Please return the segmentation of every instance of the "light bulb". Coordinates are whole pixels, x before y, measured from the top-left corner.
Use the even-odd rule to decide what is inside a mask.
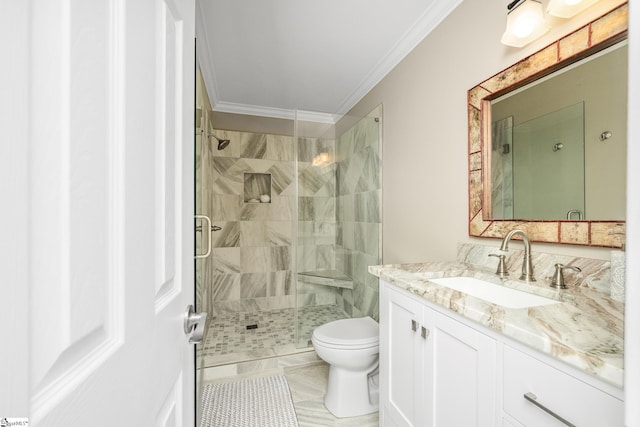
[[[528,36],[532,33],[539,21],[536,17],[529,14],[524,14],[518,17],[518,19],[514,22],[513,33],[516,37],[520,38],[524,38]]]
[[[525,45],[548,31],[549,27],[544,18],[541,2],[534,0],[526,0],[507,14],[507,28],[502,38],[502,43],[510,46],[521,47]]]

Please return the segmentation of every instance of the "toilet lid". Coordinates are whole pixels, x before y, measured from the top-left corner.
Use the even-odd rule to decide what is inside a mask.
[[[365,317],[361,318],[352,318],[333,321],[318,327],[313,332],[314,339],[330,344],[348,346],[364,346],[378,344],[379,338],[378,323],[370,317]]]

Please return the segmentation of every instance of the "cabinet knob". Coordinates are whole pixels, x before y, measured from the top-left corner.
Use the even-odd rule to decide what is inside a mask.
[[[413,332],[417,331],[417,321],[413,319],[411,321],[411,328]]]
[[[425,339],[429,336],[430,331],[426,328],[423,325],[421,328],[421,336],[424,340]]]

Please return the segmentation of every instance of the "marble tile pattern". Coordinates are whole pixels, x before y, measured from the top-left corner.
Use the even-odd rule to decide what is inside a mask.
[[[210,367],[250,360],[255,360],[293,353],[308,348],[311,334],[315,328],[330,321],[349,317],[341,308],[334,304],[332,305],[317,305],[301,307],[297,313],[295,308],[286,308],[274,310],[256,310],[247,312],[229,311],[218,313],[210,322],[203,343],[197,347],[198,360],[202,361],[202,367]],[[247,329],[247,325],[257,325],[257,329]]]
[[[344,282],[336,281],[332,279],[324,277],[313,277],[306,274],[298,274],[297,281],[297,303],[298,307],[304,307],[325,305],[329,304],[333,305],[337,304],[338,289],[342,286],[350,282]],[[321,274],[332,270],[324,270],[317,273]]]
[[[489,219],[487,214],[489,209],[484,207],[483,188],[488,186],[482,177],[483,165],[487,160],[483,143],[487,131],[482,126],[483,121],[488,121],[486,109],[490,103],[485,98],[498,92],[514,87],[538,74],[554,67],[561,61],[583,53],[597,44],[618,37],[628,30],[628,3],[625,2],[587,25],[579,29],[493,76],[468,91],[468,107],[469,180],[469,235],[479,237],[501,237],[505,231],[518,227],[525,228],[532,241],[606,247],[621,247],[622,239],[617,233],[625,224],[620,221],[583,221],[584,226],[574,226],[575,222],[567,221],[531,221],[525,224],[514,221]],[[476,161],[479,155],[482,162]]]
[[[212,254],[209,258],[199,261],[198,272],[202,309],[211,313],[262,307],[275,310],[295,306],[295,289],[293,276],[293,249],[296,223],[294,217],[296,200],[294,173],[295,169],[293,137],[246,132],[228,131],[209,129],[217,138],[230,140],[229,146],[220,151],[214,143],[201,143],[196,157],[197,191],[196,203],[198,212],[210,216],[213,225],[222,228],[212,234]],[[250,200],[263,193],[270,195],[269,203],[251,203]]]
[[[260,331],[216,337],[215,347],[209,342],[204,353],[207,357],[222,356],[227,363],[234,357],[259,357],[273,345],[277,352],[289,351],[297,345],[306,346],[311,330],[308,325],[350,316],[378,316],[378,285],[367,272],[367,266],[380,263],[381,207],[379,122],[371,117],[359,121],[336,140],[328,138],[295,138],[286,136],[208,129],[217,138],[231,141],[225,149],[218,150],[217,145],[200,138],[196,160],[198,213],[206,214],[220,230],[212,233],[212,256],[198,261],[197,290],[202,309],[225,324],[214,323],[223,331],[242,323],[249,313],[262,316],[285,313],[289,321],[295,317],[294,307],[298,307],[299,326],[291,321],[289,326],[273,324],[278,333],[270,333],[268,341]],[[301,272],[332,272],[326,280],[294,275],[294,269]],[[257,193],[268,192],[272,196],[269,203],[248,202]],[[196,239],[200,248],[207,243],[203,235]],[[296,328],[300,339],[296,342]]]
[[[334,161],[335,155],[335,140],[326,138],[298,138],[297,152],[298,156],[298,209],[297,272],[311,272],[335,269],[336,213],[336,170]],[[319,161],[321,155],[326,155],[326,161]]]
[[[367,272],[367,266],[378,264],[381,258],[381,216],[381,172],[380,121],[375,117],[366,117],[361,119],[339,137],[336,142],[337,188],[336,201],[337,234],[336,239],[336,269],[345,273],[353,282],[353,288],[343,288],[338,291],[338,303],[348,313],[354,317],[370,316],[378,320],[378,285]],[[380,118],[381,111],[376,111],[374,115]]]
[[[325,407],[323,401],[327,386],[329,367],[326,363],[318,359],[314,351],[287,356],[283,356],[252,362],[248,362],[204,370],[203,383],[222,383],[250,378],[256,378],[269,375],[284,375],[288,382],[298,421],[300,427],[318,427],[323,426],[332,427],[345,426],[377,427],[379,423],[378,412],[358,417],[336,418]]]
[[[488,253],[500,253],[497,247],[464,244],[459,246],[457,260],[449,262],[432,262],[375,266],[369,268],[370,273],[386,281],[411,292],[531,347],[621,387],[623,379],[623,336],[624,304],[610,298],[609,292],[610,276],[610,263],[605,261],[539,253],[533,252],[533,264],[537,281],[528,283],[518,280],[522,263],[522,251],[510,249],[507,260],[510,279],[501,279],[495,274],[496,260]],[[435,284],[429,278],[453,276],[469,276],[558,300],[561,304],[520,309],[508,309]],[[581,267],[582,272],[573,274],[565,273],[565,278],[570,289],[558,291],[548,285],[554,270],[554,263]]]
[[[379,263],[381,250],[381,194],[379,121],[371,116],[359,120],[335,140],[323,138],[298,138],[298,164],[299,176],[297,270],[304,274],[298,275],[298,301],[300,305],[337,303],[350,315],[358,317],[368,315],[377,319],[378,290],[367,271],[367,266]],[[347,281],[336,281],[332,275],[338,271],[347,277]],[[318,162],[322,153],[326,153],[330,163]],[[318,283],[318,276],[324,275],[326,279],[324,284]]]

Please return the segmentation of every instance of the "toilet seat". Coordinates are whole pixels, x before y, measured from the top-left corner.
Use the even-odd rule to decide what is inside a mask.
[[[378,346],[379,342],[378,323],[370,317],[364,317],[362,318],[355,318],[343,319],[330,322],[319,327],[314,330],[312,338],[316,341],[326,346],[338,348],[368,348]]]

